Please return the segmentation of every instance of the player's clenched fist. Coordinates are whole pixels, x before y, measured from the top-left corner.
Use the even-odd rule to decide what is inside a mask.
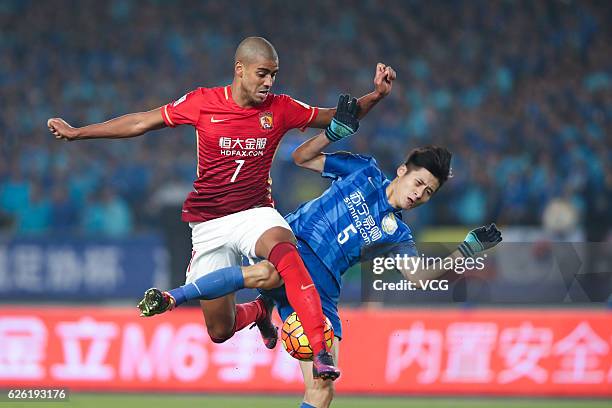
[[[464,257],[472,257],[477,253],[479,253],[491,248],[502,242],[502,236],[501,232],[494,223],[493,223],[488,226],[483,226],[470,231],[463,242],[459,246],[459,250]]]
[[[391,91],[392,87],[392,83],[396,78],[396,73],[394,69],[382,63],[378,63],[376,67],[375,78],[374,76],[375,91],[382,97],[387,96]]]
[[[47,125],[51,133],[58,139],[71,140],[75,140],[77,136],[76,129],[68,124],[67,122],[60,118],[52,118],[47,121]]]

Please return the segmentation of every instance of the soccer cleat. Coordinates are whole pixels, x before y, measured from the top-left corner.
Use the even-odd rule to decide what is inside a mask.
[[[156,288],[149,288],[145,293],[143,299],[139,302],[137,307],[139,308],[141,312],[140,316],[148,317],[166,312],[173,309],[176,303],[173,297],[167,292],[163,292]]]
[[[272,312],[275,305],[273,300],[266,296],[260,295],[255,299],[262,304],[265,314],[250,327],[252,329],[256,325],[260,332],[264,344],[268,349],[272,349],[276,346],[278,339],[278,329],[272,322]]]
[[[313,378],[320,378],[324,380],[330,380],[335,381],[340,375],[340,370],[335,367],[332,355],[324,349],[320,351],[317,355],[313,357]]]

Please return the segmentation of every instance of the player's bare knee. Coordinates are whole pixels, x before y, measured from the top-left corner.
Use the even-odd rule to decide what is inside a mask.
[[[223,343],[228,340],[233,336],[234,332],[232,331],[208,331],[209,336],[212,342],[215,343]]]
[[[276,270],[273,264],[266,260],[263,260],[256,265],[258,272],[258,276],[260,281],[267,281],[276,271]]]
[[[207,326],[207,331],[211,340],[215,343],[222,343],[228,340],[232,337],[234,333],[234,329],[233,325],[219,324],[212,324]]]
[[[267,261],[262,261],[256,265],[257,269],[257,287],[263,289],[272,289],[277,287],[281,285],[281,280],[280,276],[274,266],[274,265]]]

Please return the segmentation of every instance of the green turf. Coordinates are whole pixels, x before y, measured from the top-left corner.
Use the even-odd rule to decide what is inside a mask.
[[[179,396],[163,394],[158,395],[116,394],[105,395],[99,394],[78,394],[70,396],[70,402],[62,403],[26,403],[0,402],[0,408],[7,406],[19,408],[41,408],[45,406],[56,408],[66,407],[77,408],[151,408],[159,407],[170,408],[186,407],[191,408],[265,408],[298,407],[301,401],[298,396],[283,397],[251,396],[234,397],[226,396]],[[404,398],[382,397],[346,397],[338,396],[332,405],[333,408],[439,408],[443,407],[462,408],[524,408],[587,408],[612,407],[612,400],[551,399],[495,398]]]

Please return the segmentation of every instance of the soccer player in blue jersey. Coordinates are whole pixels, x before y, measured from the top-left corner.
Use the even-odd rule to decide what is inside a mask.
[[[338,310],[342,274],[352,266],[360,262],[364,249],[374,247],[380,250],[369,251],[368,256],[385,256],[393,247],[393,255],[418,256],[411,230],[402,220],[402,210],[410,210],[427,202],[449,177],[451,153],[443,147],[429,146],[413,150],[403,164],[397,168],[395,179],[389,180],[381,171],[374,158],[345,152],[327,154],[322,152],[330,143],[353,133],[357,128],[355,100],[348,102],[348,96],[342,96],[335,119],[349,126],[345,134],[337,135],[323,132],[307,141],[294,151],[293,158],[297,165],[317,172],[333,180],[331,186],[319,197],[303,204],[296,210],[285,217],[297,237],[299,252],[313,279],[321,298],[324,313],[331,321],[336,338],[332,350],[334,361],[338,362],[339,342],[343,335]],[[472,230],[455,251],[447,256],[454,259],[471,257],[502,242],[501,232],[492,224]],[[303,407],[328,407],[333,397],[334,387],[332,381],[314,380],[310,374],[310,362],[300,362],[306,387]],[[439,268],[400,270],[404,277],[417,285],[440,277],[449,271],[439,264]],[[275,300],[283,322],[293,311],[281,287],[264,292]]]
[[[358,128],[356,99],[342,95],[334,119],[338,123],[304,143],[293,152],[294,163],[333,180],[331,186],[319,197],[303,204],[296,210],[285,217],[296,237],[298,249],[320,295],[324,314],[330,319],[336,338],[332,350],[334,361],[338,361],[339,342],[342,337],[342,329],[338,311],[338,303],[341,287],[341,275],[360,260],[364,249],[373,247],[380,248],[384,256],[392,244],[393,253],[413,257],[418,256],[411,230],[402,220],[401,210],[410,210],[427,202],[449,177],[451,153],[443,147],[430,146],[413,150],[405,162],[397,168],[395,179],[387,179],[373,158],[344,152],[327,154],[322,152],[330,143],[352,135]],[[270,289],[282,284],[270,263],[264,261],[255,265],[243,268],[244,287],[259,287],[266,296],[274,299],[283,320],[293,312],[282,287]],[[492,224],[472,230],[449,258],[468,258],[501,242],[501,232]],[[312,363],[300,361],[306,388],[302,407],[328,407],[333,397],[333,381],[312,378]],[[214,293],[219,283],[208,279],[165,292],[168,302],[148,314],[164,312],[189,299],[197,299]],[[440,266],[399,271],[410,281],[418,283],[438,278],[449,270]]]

